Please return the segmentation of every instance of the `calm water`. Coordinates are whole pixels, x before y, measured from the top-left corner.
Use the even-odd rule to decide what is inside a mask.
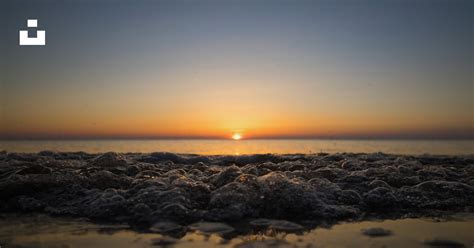
[[[378,152],[397,154],[443,154],[447,155],[462,154],[474,154],[474,140],[321,140],[242,140],[238,141],[228,140],[106,140],[36,141],[0,141],[0,150],[6,150],[12,152],[38,152],[43,150],[62,151],[83,151],[91,153],[98,153],[110,151],[121,152],[150,152],[161,151],[177,153],[210,154],[247,154],[270,153],[284,154],[285,153],[310,153],[325,152],[329,153],[344,152],[363,152],[367,153]]]
[[[474,238],[472,234],[473,219],[471,214],[460,219],[456,218],[441,221],[430,219],[410,219],[388,220],[341,223],[328,228],[320,227],[297,234],[274,232],[263,232],[237,236],[229,240],[225,240],[216,234],[206,235],[194,232],[190,232],[178,239],[168,237],[153,233],[137,233],[122,225],[105,225],[95,224],[79,219],[55,218],[44,216],[20,217],[11,217],[5,216],[0,219],[0,244],[13,247],[128,247],[163,247],[151,245],[158,240],[163,240],[175,247],[293,247],[415,247],[426,248],[425,242],[438,239],[447,240],[457,242],[459,246],[435,246],[439,247],[472,247],[474,243]],[[374,227],[378,227],[390,230],[393,234],[386,237],[377,237],[373,238],[362,235],[361,230]]]

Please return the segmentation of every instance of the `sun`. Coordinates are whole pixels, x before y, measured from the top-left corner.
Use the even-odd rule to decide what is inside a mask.
[[[235,133],[232,135],[232,139],[234,140],[238,140],[242,139],[242,135],[239,133]]]

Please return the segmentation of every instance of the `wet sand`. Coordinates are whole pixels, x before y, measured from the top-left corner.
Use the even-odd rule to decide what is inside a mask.
[[[330,226],[322,226],[300,232],[285,232],[268,229],[262,230],[254,230],[247,233],[237,233],[228,239],[217,233],[206,233],[190,230],[178,237],[174,237],[154,232],[138,232],[131,229],[126,225],[91,223],[84,219],[54,218],[42,215],[26,216],[3,215],[0,220],[0,244],[4,247],[88,247],[93,248],[112,247],[116,248],[141,247],[280,247],[425,247],[472,247],[474,240],[472,233],[474,222],[474,215],[459,215],[453,218],[445,219],[406,219],[351,222],[343,222]],[[389,236],[367,236],[363,232],[375,228],[391,231]]]
[[[38,214],[46,214],[55,218],[71,218],[71,225],[80,217],[96,223],[104,223],[128,226],[115,234],[118,239],[143,235],[165,235],[169,240],[156,239],[151,244],[162,245],[171,242],[185,247],[188,236],[196,232],[218,237],[218,243],[238,245],[231,240],[244,237],[251,239],[275,234],[285,236],[284,240],[261,242],[264,246],[274,242],[288,242],[292,245],[315,238],[307,243],[326,244],[331,247],[331,236],[337,242],[336,247],[354,246],[349,243],[381,246],[374,239],[430,246],[462,245],[472,246],[472,240],[460,236],[473,221],[468,218],[450,226],[458,232],[438,231],[438,235],[427,237],[424,229],[436,222],[426,221],[419,218],[446,218],[463,213],[471,217],[474,207],[474,156],[394,155],[378,153],[368,154],[341,153],[335,154],[315,154],[215,156],[185,155],[166,153],[89,154],[81,152],[62,153],[46,151],[32,154],[0,152],[0,212],[5,215],[2,220],[6,226],[16,220],[28,226],[29,220],[21,218],[34,218]],[[419,239],[410,238],[409,228],[397,229],[397,223],[409,223],[400,225],[408,227],[420,225],[424,228],[414,228],[412,233],[426,240],[421,243]],[[333,236],[349,225],[356,225],[346,233],[352,238],[339,240]],[[2,229],[2,241],[11,244],[22,235],[9,235]],[[330,226],[341,221],[350,221],[350,224],[335,225],[328,231],[321,226]],[[84,241],[102,235],[93,232],[84,236]],[[32,233],[45,237],[42,229],[31,228]],[[374,220],[387,220],[381,223],[361,221]],[[386,231],[383,223],[391,223]],[[399,233],[406,233],[406,239]],[[296,240],[286,240],[287,236]],[[392,223],[389,219],[398,219]]]

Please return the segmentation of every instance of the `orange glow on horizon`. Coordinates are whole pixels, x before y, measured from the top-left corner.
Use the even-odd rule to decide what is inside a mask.
[[[242,135],[239,133],[235,133],[232,135],[232,139],[234,140],[238,140],[242,139]]]

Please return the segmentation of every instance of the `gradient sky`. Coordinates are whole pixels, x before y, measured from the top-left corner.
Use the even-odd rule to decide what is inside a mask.
[[[0,3],[0,96],[1,116],[0,139],[27,138],[162,137],[230,137],[233,132],[241,132],[247,138],[335,137],[350,138],[474,138],[473,41],[473,1],[451,0],[439,1],[435,0],[311,1],[288,0],[222,1],[114,1],[110,0],[40,1],[7,0]],[[43,47],[18,46],[18,30],[26,28],[26,18],[39,18],[39,27],[46,30],[47,45]]]

